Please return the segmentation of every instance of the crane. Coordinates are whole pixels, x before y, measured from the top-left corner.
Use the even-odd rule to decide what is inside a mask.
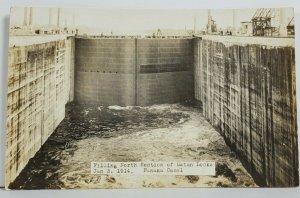
[[[253,35],[256,36],[272,36],[272,35],[275,31],[275,27],[272,26],[271,22],[273,18],[275,18],[276,13],[275,9],[269,8],[258,8],[252,18],[253,31]]]

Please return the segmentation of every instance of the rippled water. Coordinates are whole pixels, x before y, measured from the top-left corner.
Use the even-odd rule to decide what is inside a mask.
[[[239,186],[256,186],[253,180],[236,157],[226,145],[223,139],[203,117],[199,109],[190,105],[156,105],[148,107],[90,106],[83,106],[71,103],[67,107],[66,117],[36,155],[29,163],[10,187],[14,189],[68,188],[124,188],[147,187],[174,187]],[[125,176],[90,175],[90,161],[199,161],[202,160],[217,161],[217,176],[213,177],[209,176]]]

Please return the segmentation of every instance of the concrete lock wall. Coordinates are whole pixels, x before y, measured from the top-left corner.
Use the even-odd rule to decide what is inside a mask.
[[[138,56],[137,61],[138,65],[137,88],[137,105],[147,105],[163,103],[174,103],[184,101],[193,98],[193,54],[193,39],[138,39],[137,52]]]
[[[29,37],[10,40],[8,78],[8,109],[6,143],[6,185],[12,182],[53,132],[65,115],[65,103],[74,100],[80,103],[93,103],[101,105],[149,105],[159,103],[173,103],[183,101],[194,97],[203,103],[203,114],[224,137],[226,141],[242,160],[258,184],[272,186],[292,186],[298,184],[298,153],[296,124],[295,61],[294,39],[284,38],[274,38],[207,36],[191,39],[120,39],[66,38],[65,36],[51,35],[52,36]]]
[[[86,39],[82,38],[76,38],[76,47],[75,51],[76,55],[75,62],[75,101],[82,103],[92,103],[102,105],[135,105],[135,73],[136,71],[135,66],[136,62],[135,41],[134,39],[96,39],[90,38]]]
[[[191,39],[134,39],[76,38],[75,95],[75,100],[80,103],[93,103],[101,105],[147,105],[161,103],[172,103],[181,101],[193,97],[193,58],[193,43]]]
[[[43,36],[45,37],[27,38],[10,38],[8,77],[7,131],[6,132],[6,175],[5,182],[7,186],[15,179],[28,162],[35,154],[59,124],[65,118],[65,104],[72,100],[70,88],[70,73],[72,73],[72,58],[73,39],[66,39],[65,36]]]
[[[198,38],[195,47],[200,55],[195,55],[198,64],[195,64],[195,97],[203,103],[203,114],[219,131],[225,138],[227,142],[240,157],[249,171],[260,185],[277,186],[295,186],[299,183],[298,178],[298,156],[296,114],[295,60],[294,39],[284,38],[227,37],[213,36],[203,36],[201,42]]]

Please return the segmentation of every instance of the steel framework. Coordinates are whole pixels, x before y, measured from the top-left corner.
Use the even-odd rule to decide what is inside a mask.
[[[271,21],[274,16],[274,11],[273,9],[261,8],[259,9],[257,9],[257,10],[252,18],[253,30],[253,35],[256,36],[272,36],[273,32],[275,31],[275,27],[272,27]]]

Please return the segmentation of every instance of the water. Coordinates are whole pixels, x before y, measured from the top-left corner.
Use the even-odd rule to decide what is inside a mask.
[[[219,134],[203,117],[200,109],[189,105],[176,104],[170,105],[156,105],[148,107],[91,106],[74,104],[68,104],[66,110],[66,117],[36,155],[31,160],[14,182],[9,187],[13,189],[34,189],[55,188],[59,189],[70,188],[125,188],[148,187],[245,187],[255,187],[256,185],[253,180]],[[202,161],[200,160],[217,161],[217,176],[213,177],[209,176],[127,176],[90,175],[90,161]]]

